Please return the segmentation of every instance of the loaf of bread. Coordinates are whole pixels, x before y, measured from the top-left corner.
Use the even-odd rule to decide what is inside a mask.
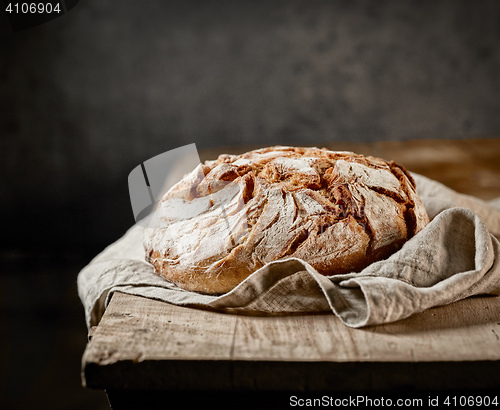
[[[427,225],[429,219],[422,203],[416,192],[414,180],[403,167],[393,162],[348,152],[335,152],[324,149],[275,146],[248,152],[242,155],[221,155],[218,159],[201,164],[167,192],[159,203],[156,216],[160,223],[145,230],[144,246],[147,260],[154,266],[155,272],[183,289],[210,294],[221,294],[231,290],[251,274],[269,262],[294,257],[306,261],[322,274],[331,275],[359,271],[375,261],[387,258]]]

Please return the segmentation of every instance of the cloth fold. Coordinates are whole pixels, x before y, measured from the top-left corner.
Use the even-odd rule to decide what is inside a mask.
[[[473,295],[485,294],[500,295],[500,213],[500,200],[485,201],[456,192],[437,182],[413,173],[418,191],[431,219],[428,226],[387,259],[373,263],[360,272],[325,277],[304,261],[294,258],[273,262],[256,271],[230,292],[221,296],[205,295],[183,290],[155,274],[151,265],[144,261],[143,228],[135,224],[124,236],[97,255],[79,274],[77,279],[79,295],[84,307],[87,326],[91,327],[99,322],[113,292],[118,291],[184,306],[215,309],[230,313],[255,314],[288,314],[312,312],[332,312],[348,326],[355,328],[397,321],[432,307],[448,304]]]

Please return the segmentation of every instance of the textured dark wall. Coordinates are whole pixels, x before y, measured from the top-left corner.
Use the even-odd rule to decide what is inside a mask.
[[[11,234],[2,236],[2,246],[21,247],[30,241],[42,245],[104,245],[116,239],[133,221],[128,195],[127,176],[130,170],[146,158],[194,141],[199,149],[240,144],[319,144],[331,140],[368,141],[435,137],[454,138],[500,135],[500,1],[293,1],[97,1],[81,1],[67,16],[23,32],[12,33],[2,16],[0,56],[0,211]]]

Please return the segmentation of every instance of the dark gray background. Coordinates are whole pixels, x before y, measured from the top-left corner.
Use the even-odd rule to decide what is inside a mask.
[[[67,16],[22,32],[12,33],[5,14],[0,16],[0,198],[4,313],[0,312],[0,321],[9,328],[10,351],[0,355],[0,391],[10,397],[9,405],[28,403],[35,391],[52,395],[55,384],[63,382],[65,373],[76,390],[50,408],[70,408],[67,401],[92,397],[79,390],[79,358],[85,342],[83,312],[78,305],[74,283],[78,270],[97,252],[120,236],[133,222],[126,176],[138,163],[167,150],[195,142],[200,149],[252,144],[263,145],[278,144],[317,145],[327,141],[365,141],[500,136],[500,0],[409,1],[234,1],[117,1],[81,0]],[[73,360],[53,354],[64,346],[77,352]],[[81,408],[94,408],[85,400]]]
[[[1,212],[8,217],[11,234],[1,237],[6,247],[21,242],[70,245],[107,244],[133,222],[128,196],[127,175],[140,162],[172,148],[194,142],[200,148],[245,144],[320,144],[325,141],[367,141],[424,138],[458,138],[500,135],[500,1],[204,1],[81,1],[67,16],[15,35],[3,26],[0,77],[0,132]]]

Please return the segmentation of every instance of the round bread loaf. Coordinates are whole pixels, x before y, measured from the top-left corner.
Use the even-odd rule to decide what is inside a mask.
[[[215,294],[228,292],[254,272],[269,262],[294,257],[306,261],[322,274],[331,275],[359,271],[373,262],[386,258],[397,250],[409,239],[425,227],[429,221],[426,211],[416,192],[414,181],[409,173],[400,165],[377,158],[367,157],[350,152],[334,152],[324,149],[275,146],[248,152],[242,155],[221,155],[218,159],[201,164],[166,193],[159,204],[156,215],[157,225],[146,229],[144,242],[147,260],[153,265],[156,273],[186,290]]]

